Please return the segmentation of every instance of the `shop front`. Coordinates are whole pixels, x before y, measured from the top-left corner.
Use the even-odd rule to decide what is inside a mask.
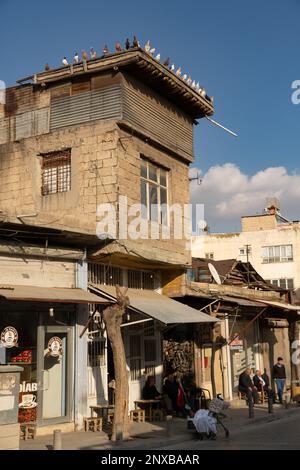
[[[85,304],[88,317],[88,302],[102,303],[100,298],[80,289],[61,289],[60,298],[50,302],[49,296],[54,289],[37,288],[25,287],[31,297],[35,296],[36,300],[20,300],[4,299],[0,300],[0,331],[1,335],[0,350],[0,363],[8,365],[20,365],[23,369],[20,376],[19,409],[18,418],[20,422],[36,421],[40,427],[58,423],[70,423],[76,420],[75,411],[75,396],[86,396],[86,392],[79,393],[78,387],[86,386],[84,380],[79,383],[76,379],[80,373],[79,369],[75,374],[75,366],[78,362],[76,352],[79,348],[79,330],[77,322],[78,313],[82,306],[77,304]],[[86,368],[86,358],[81,357],[80,369]],[[9,297],[8,290],[1,287],[0,295],[5,291],[5,296]],[[88,403],[82,403],[82,408],[86,407]],[[11,294],[19,289],[12,288]],[[44,300],[37,299],[43,294]]]

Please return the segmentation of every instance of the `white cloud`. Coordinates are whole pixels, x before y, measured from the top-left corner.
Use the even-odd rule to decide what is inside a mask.
[[[196,181],[191,181],[191,199],[192,203],[203,203],[205,208],[205,218],[212,231],[226,231],[237,230],[239,227],[240,217],[244,215],[250,215],[262,213],[266,203],[266,199],[270,197],[275,197],[279,198],[281,213],[288,218],[295,219],[300,218],[300,174],[288,173],[285,167],[272,167],[262,170],[251,176],[244,174],[235,164],[229,163],[222,165],[213,166],[204,174],[198,169],[194,168],[190,170],[191,177],[195,177],[199,173],[202,181],[200,186]]]

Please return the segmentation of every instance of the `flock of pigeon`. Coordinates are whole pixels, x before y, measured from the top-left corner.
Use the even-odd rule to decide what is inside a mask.
[[[194,80],[192,80],[191,76],[186,74],[187,73],[182,74],[181,66],[175,70],[175,66],[173,62],[172,65],[169,56],[163,63],[163,65],[173,72],[176,76],[184,81],[188,85],[192,88],[201,96],[209,99],[204,88],[200,84]],[[97,58],[97,54],[95,49],[91,46],[89,57],[86,50],[82,50],[81,58],[77,52],[76,52],[73,59],[73,64],[77,64],[88,60],[92,60]],[[161,61],[161,56],[159,52],[155,56],[156,49],[150,46],[150,40],[148,40],[144,47],[145,52],[152,56],[155,60],[159,62]],[[125,44],[125,50],[129,50],[133,48],[141,48],[140,43],[134,35],[132,43],[127,37]],[[115,44],[115,52],[122,52],[124,49],[118,40]],[[107,56],[110,52],[106,43],[102,51],[102,57]],[[66,57],[64,57],[62,63],[65,67],[70,65]],[[50,70],[50,66],[47,62],[45,65],[45,71]]]

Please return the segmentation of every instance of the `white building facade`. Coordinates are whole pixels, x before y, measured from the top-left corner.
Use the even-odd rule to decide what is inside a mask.
[[[233,233],[209,233],[204,231],[201,235],[192,237],[192,256],[200,258],[208,258],[216,260],[231,259],[238,259],[244,261],[248,260],[262,277],[276,285],[285,289],[294,289],[296,300],[300,302],[300,223],[288,221],[282,217],[276,212],[259,215],[242,217],[242,231]]]

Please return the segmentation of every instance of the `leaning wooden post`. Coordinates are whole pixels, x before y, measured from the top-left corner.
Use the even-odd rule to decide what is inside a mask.
[[[116,292],[117,302],[103,310],[103,317],[106,327],[108,338],[111,344],[115,373],[115,405],[113,425],[112,436],[113,441],[121,441],[129,438],[128,425],[128,409],[129,389],[127,368],[125,350],[121,332],[121,326],[123,315],[130,303],[129,299],[126,295],[127,289],[121,290],[119,286],[116,286]]]

